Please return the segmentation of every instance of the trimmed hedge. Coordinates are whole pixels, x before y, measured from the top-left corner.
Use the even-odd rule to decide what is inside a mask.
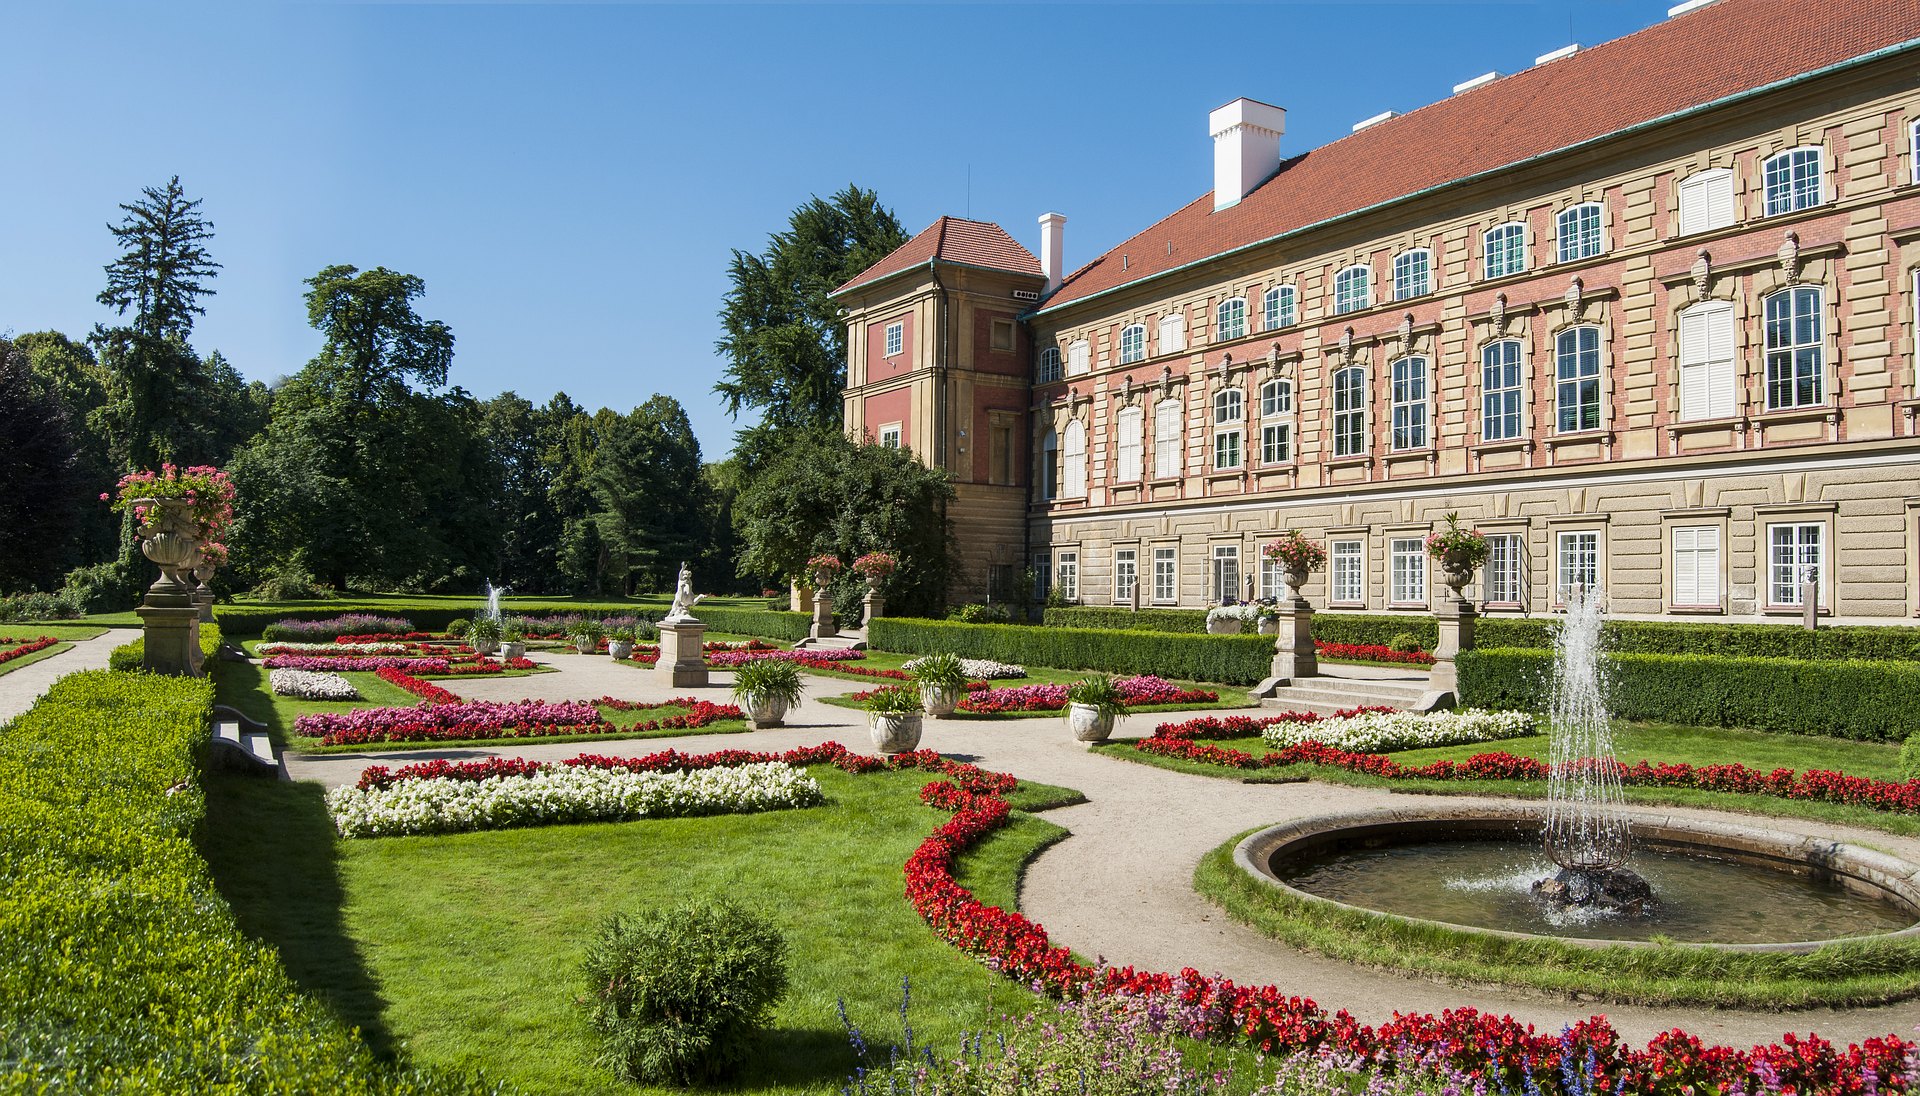
[[[1179,634],[1206,634],[1205,610],[1143,609],[1136,612],[1121,608],[1073,607],[1045,609],[1044,624],[1049,627],[1078,628],[1135,631],[1154,631]]]
[[[757,610],[696,606],[693,613],[710,631],[761,637],[791,642],[807,638],[812,620],[811,614],[779,610]]]
[[[919,655],[948,651],[965,658],[984,659],[1052,668],[1130,674],[1153,674],[1168,678],[1235,685],[1253,684],[1268,677],[1275,648],[1273,636],[1248,635],[1220,636],[1003,624],[980,624],[901,618],[880,618],[869,628],[868,641],[873,648],[895,653]]]
[[[1704,655],[1614,653],[1605,664],[1609,710],[1619,718],[1900,742],[1920,729],[1920,663],[1856,660],[1812,660]],[[1461,653],[1457,661],[1459,690],[1463,706],[1544,711],[1548,707],[1553,657],[1550,651],[1482,648]]]
[[[478,603],[470,602],[439,608],[390,603],[317,603],[315,608],[263,610],[249,607],[215,606],[215,617],[223,631],[234,636],[261,635],[267,626],[281,620],[325,620],[352,613],[377,613],[408,618],[418,630],[440,632],[454,619],[473,619]],[[811,614],[701,606],[695,608],[696,617],[715,631],[793,641],[807,637]],[[579,613],[597,617],[642,615],[657,619],[664,610],[635,606],[589,606],[559,604],[551,605],[512,605],[512,615],[533,617]]]
[[[197,782],[215,692],[210,680],[86,670],[63,676],[31,709],[0,729],[0,951],[0,1026],[7,1052],[0,1061],[0,1086],[10,1091],[378,1094],[477,1093],[491,1089],[450,1075],[430,1075],[380,1063],[325,1004],[298,991],[272,947],[243,935],[192,840],[204,820],[206,799]]]
[[[144,661],[144,637],[111,650],[109,658],[109,669],[122,672],[141,671]],[[203,622],[200,626],[200,645],[203,657],[209,663],[217,657],[223,634],[219,625]]]

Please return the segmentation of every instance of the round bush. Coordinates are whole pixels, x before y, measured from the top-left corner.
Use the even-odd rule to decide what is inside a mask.
[[[1920,733],[1908,737],[1904,740],[1899,759],[1899,766],[1902,777],[1907,780],[1920,779]]]
[[[448,636],[456,638],[463,637],[472,622],[465,618],[455,618],[446,625],[445,632]]]
[[[787,943],[767,920],[723,898],[611,916],[603,922],[580,967],[589,989],[589,1025],[601,1042],[597,1062],[630,1082],[690,1084],[718,1077],[746,1057],[754,1036],[787,988]]]
[[[1421,649],[1419,638],[1410,632],[1403,632],[1393,636],[1387,645],[1390,651],[1405,653],[1416,652]]]

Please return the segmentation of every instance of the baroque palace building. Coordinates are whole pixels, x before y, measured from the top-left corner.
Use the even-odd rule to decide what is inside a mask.
[[[1830,621],[1887,623],[1920,616],[1920,389],[1916,389],[1916,310],[1920,297],[1920,5],[1911,0],[1694,0],[1654,27],[1596,47],[1555,50],[1523,72],[1470,79],[1438,104],[1369,119],[1327,146],[1284,156],[1285,110],[1244,98],[1211,113],[1216,188],[1070,274],[1061,265],[1064,217],[1042,216],[1039,259],[995,225],[945,217],[836,292],[850,323],[846,425],[953,471],[959,496],[950,509],[962,565],[951,600],[1002,594],[1025,565],[1079,604],[1187,607],[1284,591],[1258,547],[1289,527],[1325,541],[1331,561],[1304,592],[1325,610],[1428,613],[1441,592],[1421,545],[1451,512],[1490,535],[1493,554],[1469,595],[1490,614],[1551,612],[1574,584],[1605,587],[1618,616],[1746,620],[1801,616],[1808,581]]]

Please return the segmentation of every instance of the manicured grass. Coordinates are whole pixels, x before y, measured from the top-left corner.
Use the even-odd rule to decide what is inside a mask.
[[[1141,707],[1133,710],[1142,714],[1219,709],[1258,707],[1258,702],[1250,698],[1245,688],[1207,683],[1175,681],[1181,688],[1213,690],[1220,698],[1217,702],[1186,705],[1165,705]],[[1089,676],[1089,672],[1028,666],[1028,676],[1017,679],[998,679],[988,682],[992,688],[1011,688],[1040,684],[1068,684]],[[916,656],[868,650],[866,659],[854,664],[877,670],[899,670]],[[858,682],[864,687],[862,691],[889,684],[904,684],[893,679],[871,677],[810,667],[802,667],[804,673]],[[1021,719],[1038,717],[1063,718],[1063,711],[980,714],[956,711],[951,718],[969,720]],[[823,702],[833,706],[864,711],[863,703],[842,697],[820,697]]]
[[[0,636],[33,640],[43,636],[49,636],[66,641],[81,641],[90,640],[108,632],[108,627],[87,624],[32,622],[0,623]],[[128,635],[124,639],[129,642],[138,636]]]
[[[1225,908],[1234,919],[1278,940],[1334,958],[1479,985],[1494,983],[1531,986],[1561,995],[1581,994],[1607,1002],[1747,1008],[1863,1007],[1920,994],[1920,942],[1881,940],[1841,942],[1807,954],[1747,953],[1669,943],[1656,948],[1585,947],[1545,938],[1517,939],[1474,933],[1309,902],[1252,879],[1232,861],[1232,851],[1245,832],[1210,852],[1195,870],[1194,883],[1199,893]]]
[[[71,649],[74,644],[62,642],[27,655],[23,655],[0,664],[0,676],[4,674]]]
[[[531,1093],[632,1093],[592,1067],[593,1048],[579,1015],[577,961],[600,920],[611,912],[720,892],[765,911],[789,939],[791,988],[736,1087],[753,1092],[835,1092],[855,1064],[836,1015],[838,999],[876,1045],[903,1040],[898,1014],[902,977],[912,977],[915,1038],[951,1050],[960,1032],[1032,1007],[1033,998],[934,937],[902,896],[901,865],[946,815],[919,804],[916,793],[930,775],[913,771],[852,776],[828,765],[811,769],[830,799],[824,807],[752,815],[654,820],[344,842],[333,837],[318,787],[220,776],[208,779],[209,820],[202,843],[222,892],[246,929],[277,947],[297,983],[324,996],[382,1052],[404,1043],[414,1061],[476,1068]],[[1018,816],[961,864],[961,880],[984,900],[1011,907],[1020,868],[1064,831],[1036,817]],[[1066,789],[1023,784],[1009,799],[1019,806],[1072,796]]]

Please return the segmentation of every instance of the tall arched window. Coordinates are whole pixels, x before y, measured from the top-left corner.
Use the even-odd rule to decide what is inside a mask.
[[[1822,173],[1823,169],[1822,150],[1816,146],[1789,150],[1768,159],[1763,166],[1765,193],[1765,213],[1770,216],[1812,207],[1823,201]]]
[[[1260,414],[1263,419],[1290,414],[1292,410],[1291,387],[1289,380],[1277,379],[1264,383],[1260,389],[1261,407]]]
[[[1245,298],[1235,297],[1222,302],[1217,309],[1217,321],[1214,342],[1243,338],[1247,333],[1247,304]]]
[[[1522,344],[1517,340],[1502,340],[1488,345],[1482,350],[1482,440],[1486,442],[1509,440],[1521,437],[1523,432],[1524,378],[1522,367]]]
[[[1820,405],[1824,402],[1823,322],[1823,292],[1820,288],[1803,286],[1786,290],[1766,298],[1767,385],[1769,410]]]
[[[1115,418],[1118,460],[1117,481],[1123,483],[1136,482],[1142,478],[1143,428],[1143,413],[1140,408],[1128,407],[1120,409]]]
[[[1165,480],[1182,474],[1181,429],[1182,408],[1177,398],[1163,398],[1155,405],[1154,440],[1154,476]]]
[[[1087,492],[1086,428],[1077,418],[1070,421],[1065,432],[1064,451],[1063,492],[1066,497],[1075,498],[1084,497]]]
[[[1067,359],[1067,371],[1070,376],[1082,375],[1090,371],[1090,346],[1086,340],[1080,340],[1069,345]]]
[[[1120,337],[1120,364],[1127,364],[1143,360],[1147,357],[1146,344],[1146,328],[1144,324],[1134,324],[1123,328]]]
[[[1370,268],[1364,265],[1356,265],[1340,271],[1335,278],[1335,313],[1343,313],[1362,309],[1370,306]]]
[[[1214,444],[1214,459],[1213,466],[1215,470],[1228,470],[1242,467],[1244,446],[1244,396],[1239,388],[1226,388],[1216,393],[1213,400]]]
[[[1561,213],[1557,220],[1559,261],[1566,262],[1602,254],[1605,249],[1602,209],[1599,203],[1583,203],[1571,207]]]
[[[1428,294],[1432,289],[1431,264],[1431,252],[1426,249],[1412,249],[1397,256],[1394,261],[1395,300],[1403,300]]]
[[[1733,304],[1726,302],[1707,302],[1688,309],[1679,316],[1680,370],[1680,419],[1684,421],[1729,417],[1736,412],[1735,369],[1735,321]]]
[[[1596,327],[1581,327],[1562,332],[1556,339],[1556,383],[1557,429],[1560,434],[1597,429],[1601,426],[1601,371],[1600,332]]]
[[[1512,222],[1493,227],[1483,236],[1485,277],[1491,279],[1524,272],[1526,268],[1526,227],[1523,223]]]
[[[1261,464],[1282,464],[1291,460],[1291,424],[1290,417],[1292,410],[1291,385],[1289,381],[1276,379],[1265,383],[1260,389],[1261,439]]]
[[[1274,330],[1292,325],[1295,321],[1296,309],[1296,290],[1292,285],[1275,287],[1267,291],[1264,298],[1263,330]]]
[[[1186,345],[1183,315],[1177,312],[1162,317],[1159,321],[1159,352],[1163,354],[1184,350]]]
[[[1428,430],[1428,362],[1424,357],[1415,356],[1400,359],[1392,364],[1392,448],[1397,450],[1425,448],[1427,444]]]
[[[1042,384],[1058,381],[1061,377],[1061,352],[1055,347],[1046,347],[1041,353],[1036,373],[1036,382]]]
[[[1048,430],[1043,437],[1042,446],[1042,497],[1047,500],[1051,500],[1059,496],[1060,478],[1059,445],[1057,434],[1052,430]]]
[[[1356,366],[1335,371],[1333,378],[1333,411],[1334,456],[1339,457],[1364,455],[1367,451],[1366,436],[1365,370]]]

